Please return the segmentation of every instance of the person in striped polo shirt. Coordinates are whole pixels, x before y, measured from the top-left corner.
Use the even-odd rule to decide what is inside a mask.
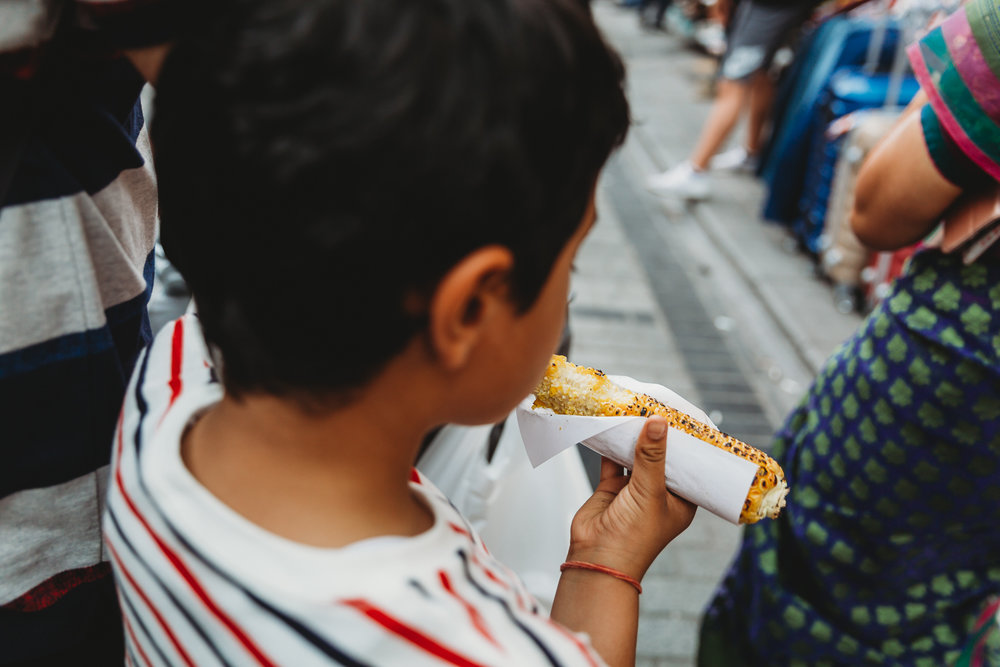
[[[155,187],[139,93],[163,52],[161,45],[175,23],[176,2],[116,0],[4,0],[0,5],[0,425],[0,638],[0,665],[121,664],[124,651],[120,618],[100,528],[112,436],[126,385],[139,351],[152,339],[145,310],[152,278],[157,205]]]
[[[236,0],[207,11],[173,47],[162,67],[154,127],[164,249],[191,287],[197,310],[165,328],[142,357],[128,389],[116,435],[104,529],[122,603],[128,662],[133,665],[625,665],[634,663],[641,579],[654,558],[693,519],[694,507],[665,489],[666,423],[653,417],[640,437],[632,475],[605,460],[599,488],[574,517],[569,554],[550,615],[543,613],[515,575],[494,558],[461,514],[412,466],[424,434],[441,423],[480,424],[502,419],[535,386],[560,339],[573,257],[595,220],[594,181],[629,126],[621,65],[578,0],[382,0]]]

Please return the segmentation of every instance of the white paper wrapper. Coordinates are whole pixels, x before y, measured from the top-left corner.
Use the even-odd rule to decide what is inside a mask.
[[[726,520],[738,525],[744,501],[759,466],[679,430],[669,429],[667,434],[666,485],[670,490]],[[547,409],[532,410],[533,396],[529,396],[521,402],[516,411],[519,428],[531,463],[535,467],[578,442],[631,470],[637,438],[645,421],[644,417],[594,417],[559,415]],[[714,425],[702,411],[670,390],[660,385],[643,383],[625,376],[608,376],[611,381],[630,390],[646,394],[705,423]]]

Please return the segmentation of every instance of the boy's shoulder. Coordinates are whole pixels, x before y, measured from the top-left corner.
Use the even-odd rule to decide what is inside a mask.
[[[138,361],[123,405],[113,451],[109,517],[120,521],[122,529],[131,517],[138,522],[132,528],[152,535],[165,559],[186,558],[210,560],[216,573],[251,586],[261,571],[276,567],[286,578],[273,577],[267,585],[282,585],[293,591],[306,577],[309,564],[331,564],[340,558],[341,565],[368,571],[375,550],[363,545],[356,550],[370,552],[351,563],[352,549],[316,549],[286,540],[254,525],[220,501],[191,474],[180,454],[183,434],[203,412],[222,399],[224,393],[196,314],[187,314],[163,327]],[[437,541],[420,535],[423,559],[400,559],[392,564],[392,572],[417,568],[435,553],[434,546],[479,546],[478,538],[442,492],[414,468],[409,481],[434,516],[436,536],[450,538]],[[407,544],[403,538],[377,538],[371,541],[388,553]],[[307,584],[301,592],[307,595],[314,584]],[[452,536],[462,537],[456,545]]]

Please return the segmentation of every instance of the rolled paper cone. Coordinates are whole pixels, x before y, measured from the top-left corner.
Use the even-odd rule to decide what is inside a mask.
[[[638,425],[627,428],[617,422],[592,423],[581,430],[589,432],[580,441],[623,465],[631,465],[635,442],[645,417],[655,414],[663,416],[669,424],[667,476],[668,488],[732,522],[732,495],[739,495],[741,508],[734,523],[753,523],[765,517],[776,517],[784,505],[788,489],[781,467],[767,454],[715,429],[698,410],[694,418],[691,404],[679,399],[683,405],[673,407],[644,392],[649,386],[624,377],[609,378],[600,371],[575,365],[557,354],[536,390],[531,408],[537,413],[541,407],[560,417],[603,420],[638,419]],[[639,385],[640,393],[623,386],[627,384]],[[538,435],[536,426],[524,441]],[[582,426],[578,422],[572,430],[580,431]]]

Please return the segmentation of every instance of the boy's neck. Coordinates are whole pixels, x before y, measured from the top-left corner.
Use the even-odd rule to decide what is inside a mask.
[[[249,396],[237,401],[227,396],[194,424],[182,440],[181,454],[188,469],[212,494],[238,513],[264,529],[297,542],[324,547],[337,547],[380,535],[413,536],[428,529],[434,521],[427,508],[414,496],[408,482],[419,444],[431,425],[423,423],[419,398],[409,404],[395,391],[397,400],[391,402],[377,386],[343,408],[320,416],[307,414],[294,403],[271,396]]]

